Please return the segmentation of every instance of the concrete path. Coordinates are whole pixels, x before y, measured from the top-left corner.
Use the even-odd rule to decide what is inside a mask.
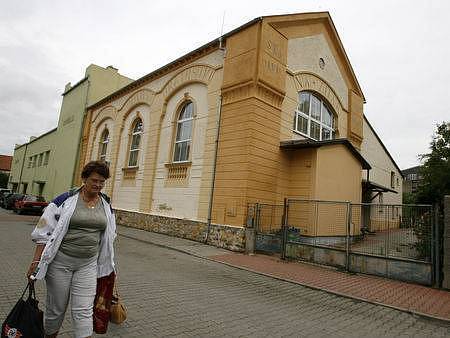
[[[122,235],[173,249],[200,257],[223,263],[257,273],[317,289],[352,298],[386,306],[412,313],[446,321],[450,321],[450,292],[413,284],[362,274],[350,274],[326,267],[297,262],[290,262],[282,261],[278,257],[257,254],[252,256],[236,253],[187,240],[125,227],[120,227],[118,232]]]

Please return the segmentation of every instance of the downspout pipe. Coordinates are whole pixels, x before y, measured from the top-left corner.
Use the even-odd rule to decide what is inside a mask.
[[[217,125],[217,129],[215,143],[215,152],[213,165],[213,169],[211,189],[210,196],[208,212],[207,227],[207,232],[205,238],[204,243],[207,244],[209,237],[211,225],[212,215],[213,200],[215,184],[216,168],[217,164],[218,148],[220,131],[221,121],[222,101],[222,97],[220,94],[219,99],[218,116]]]

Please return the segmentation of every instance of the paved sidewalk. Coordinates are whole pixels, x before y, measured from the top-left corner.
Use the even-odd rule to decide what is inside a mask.
[[[345,273],[329,268],[298,262],[285,262],[274,256],[258,255],[251,256],[233,252],[192,241],[136,229],[119,226],[118,231],[119,235],[169,248],[192,255],[222,263],[275,278],[326,291],[338,295],[382,305],[408,312],[450,322],[450,292],[398,281],[366,275]]]

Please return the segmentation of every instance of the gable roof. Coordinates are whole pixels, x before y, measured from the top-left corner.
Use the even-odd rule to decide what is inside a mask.
[[[324,24],[328,29],[329,33],[333,37],[336,44],[336,48],[342,59],[350,77],[354,84],[356,92],[362,97],[364,103],[367,103],[354,71],[332,19],[330,14],[327,10],[323,12],[294,13],[290,14],[266,16],[261,17],[275,28],[281,25],[295,22],[308,24],[320,22]]]
[[[120,96],[142,86],[147,83],[168,73],[182,66],[190,60],[194,60],[202,55],[206,52],[218,49],[226,40],[226,39],[248,27],[260,22],[264,20],[276,28],[277,24],[288,21],[321,21],[325,23],[337,42],[338,49],[344,59],[350,75],[355,84],[357,92],[362,97],[364,102],[366,101],[344,48],[340,39],[329,12],[311,12],[309,13],[298,13],[258,17],[240,26],[188,53],[132,82],[97,102],[86,108],[90,109],[95,108],[107,103]]]

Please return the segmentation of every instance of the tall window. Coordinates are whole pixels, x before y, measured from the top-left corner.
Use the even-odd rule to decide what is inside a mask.
[[[141,136],[143,132],[143,127],[142,122],[140,118],[139,118],[134,121],[134,122],[132,126],[131,138],[129,154],[128,166],[133,167],[138,165],[138,158],[140,147]]]
[[[47,165],[49,161],[50,151],[46,151],[45,154],[44,159],[44,163],[45,167]]]
[[[193,116],[193,102],[189,101],[184,104],[181,110],[177,121],[177,125],[175,142],[174,147],[174,153],[173,162],[179,162],[188,161],[189,157],[190,150],[192,138]]]
[[[308,92],[299,92],[299,104],[295,112],[294,125],[294,131],[311,138],[315,140],[329,140],[334,138],[334,119],[333,114],[324,101],[312,93]]]
[[[106,161],[107,147],[108,147],[109,139],[109,133],[107,129],[105,129],[102,133],[100,138],[99,147],[99,160]]]

